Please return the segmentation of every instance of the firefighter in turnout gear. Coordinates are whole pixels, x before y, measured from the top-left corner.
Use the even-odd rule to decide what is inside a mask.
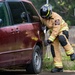
[[[51,71],[52,73],[57,72],[63,72],[63,68],[62,59],[59,46],[60,46],[61,43],[61,45],[64,49],[67,56],[70,56],[70,58],[72,61],[75,60],[75,56],[74,51],[71,45],[70,44],[69,40],[68,42],[69,32],[68,33],[69,29],[68,25],[63,19],[60,15],[55,12],[52,11],[52,7],[51,4],[45,4],[41,7],[40,12],[40,17],[41,15],[40,19],[43,24],[47,27],[48,27],[50,34],[49,38],[46,40],[45,40],[44,44],[45,42],[45,46],[52,44],[51,45],[51,52],[53,57],[54,65],[55,66]]]

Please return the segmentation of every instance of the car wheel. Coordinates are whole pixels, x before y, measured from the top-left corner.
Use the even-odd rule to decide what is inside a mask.
[[[35,46],[33,53],[32,60],[32,62],[27,66],[26,71],[29,73],[37,74],[41,72],[42,62],[41,49],[39,46]]]

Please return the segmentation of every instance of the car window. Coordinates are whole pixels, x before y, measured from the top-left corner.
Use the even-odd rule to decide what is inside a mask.
[[[18,24],[23,22],[23,18],[22,20],[21,15],[24,11],[25,13],[25,11],[24,7],[23,7],[21,2],[8,2],[9,8],[10,8],[13,19],[13,24]],[[25,21],[27,22],[27,20],[28,22],[27,17]]]
[[[0,19],[2,19],[2,24],[0,26],[1,27],[9,25],[9,23],[7,11],[4,3],[3,2],[1,3],[0,1]]]
[[[24,6],[25,6],[30,18],[31,22],[38,22],[40,20],[37,19],[38,15],[33,6],[30,4],[26,2],[23,2]]]

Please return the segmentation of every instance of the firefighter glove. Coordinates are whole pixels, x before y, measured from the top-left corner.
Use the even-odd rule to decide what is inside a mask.
[[[53,42],[49,40],[45,40],[44,43],[45,46],[47,46]]]

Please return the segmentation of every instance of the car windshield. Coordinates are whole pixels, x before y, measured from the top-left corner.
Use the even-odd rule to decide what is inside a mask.
[[[7,19],[8,21],[6,9],[4,3],[2,2],[0,2],[0,20],[1,18],[3,22],[1,26],[0,24],[0,27],[4,26],[8,24],[8,23]]]

